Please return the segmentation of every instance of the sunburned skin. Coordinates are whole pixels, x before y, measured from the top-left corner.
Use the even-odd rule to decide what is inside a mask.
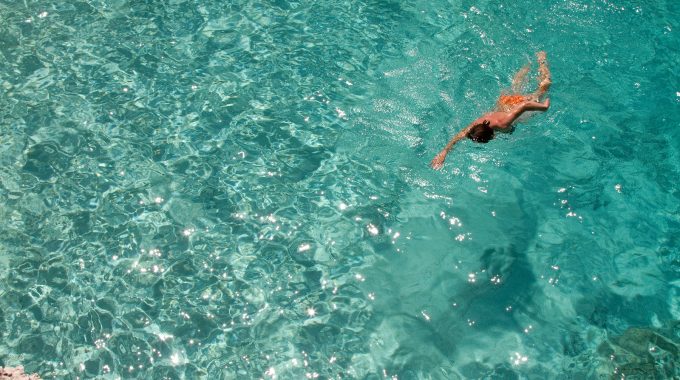
[[[480,125],[489,122],[486,126],[495,132],[510,132],[512,129],[512,123],[518,119],[524,112],[531,111],[546,111],[550,106],[550,100],[548,97],[542,102],[537,101],[545,94],[551,85],[551,81],[550,72],[547,65],[546,54],[541,51],[536,54],[538,59],[539,67],[539,83],[538,87],[534,93],[526,95],[519,95],[523,83],[529,68],[528,66],[524,67],[515,75],[512,85],[512,90],[516,95],[501,95],[494,111],[489,112],[476,119],[452,138],[442,150],[434,158],[430,164],[433,169],[437,170],[442,168],[447,155],[449,152],[458,141],[466,137],[473,139],[477,137],[470,134],[474,127],[480,128]],[[484,140],[475,140],[480,142],[484,142],[493,137],[492,133],[487,131],[492,136]]]

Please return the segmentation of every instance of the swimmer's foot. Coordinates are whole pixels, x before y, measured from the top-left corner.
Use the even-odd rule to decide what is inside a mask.
[[[537,89],[534,95],[537,99],[547,92],[551,85],[552,84],[550,71],[547,62],[547,55],[545,51],[538,51],[536,55],[539,66],[538,70],[539,72],[539,76],[538,80],[539,84]]]
[[[546,63],[547,59],[547,55],[545,51],[540,51],[536,53],[537,60],[539,64],[543,64]]]

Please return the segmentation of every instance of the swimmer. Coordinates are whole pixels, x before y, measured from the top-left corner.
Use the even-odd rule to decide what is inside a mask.
[[[512,93],[508,94],[501,93],[494,110],[485,114],[472,122],[451,139],[441,152],[436,155],[430,164],[433,169],[438,170],[442,168],[446,157],[449,152],[457,142],[465,137],[479,143],[486,143],[493,138],[496,131],[506,133],[512,132],[512,123],[526,111],[546,111],[550,105],[550,99],[546,98],[542,103],[539,99],[546,93],[551,85],[551,77],[547,62],[546,54],[543,50],[536,54],[539,67],[539,84],[536,90],[530,94],[520,94],[530,68],[528,64],[518,71],[514,76],[511,89]]]

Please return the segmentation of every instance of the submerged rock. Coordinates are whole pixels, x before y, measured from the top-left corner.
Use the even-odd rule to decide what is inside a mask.
[[[598,347],[599,354],[609,359],[610,368],[608,372],[612,373],[614,377],[639,378],[676,378],[680,373],[680,368],[676,365],[680,360],[680,343],[678,339],[678,330],[680,323],[675,322],[667,329],[641,328],[629,328],[622,335],[614,337],[603,343]]]
[[[5,379],[26,380],[40,380],[40,377],[36,374],[25,374],[22,365],[17,367],[0,367],[0,379]]]

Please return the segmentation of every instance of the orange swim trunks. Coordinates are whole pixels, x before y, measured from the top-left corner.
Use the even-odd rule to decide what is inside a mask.
[[[524,102],[528,100],[527,99],[526,97],[522,95],[501,95],[498,101],[500,105],[509,106],[513,106]]]

